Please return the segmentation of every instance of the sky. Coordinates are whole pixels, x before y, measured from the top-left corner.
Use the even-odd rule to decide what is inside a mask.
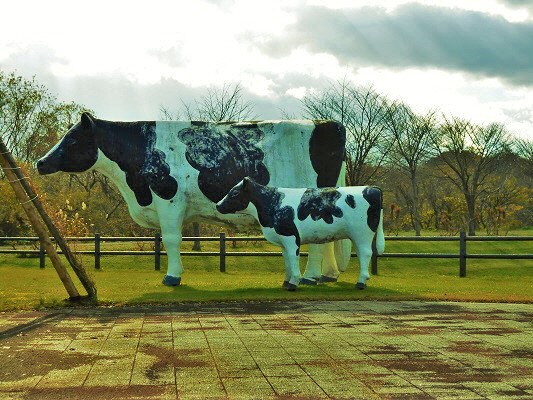
[[[98,117],[113,120],[152,120],[161,118],[160,108],[178,109],[182,101],[188,103],[225,84],[240,83],[244,90],[244,98],[253,104],[257,119],[280,119],[284,113],[298,117],[302,114],[301,99],[305,95],[325,89],[334,82],[345,80],[356,86],[370,86],[389,99],[404,101],[420,114],[432,110],[484,124],[500,121],[512,134],[533,139],[533,1],[529,0],[255,0],[154,0],[150,1],[94,0],[90,2],[19,0],[3,3],[0,27],[0,69],[29,78],[33,76],[63,102],[74,101],[94,110]]]

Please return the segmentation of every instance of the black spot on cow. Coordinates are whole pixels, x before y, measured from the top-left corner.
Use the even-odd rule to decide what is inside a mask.
[[[170,167],[165,160],[165,153],[155,148],[156,142],[156,122],[112,122],[94,119],[94,133],[99,149],[111,160],[117,163],[120,169],[125,172],[127,184],[134,193],[138,203],[142,206],[149,206],[153,201],[151,190],[163,199],[170,200],[177,193],[178,183],[170,174]]]
[[[363,196],[365,200],[369,203],[369,207],[367,211],[367,223],[369,227],[372,231],[376,232],[377,228],[379,224],[381,211],[382,207],[382,192],[380,188],[376,187],[366,187],[363,191]]]
[[[314,121],[315,127],[310,140],[309,149],[312,166],[317,174],[317,187],[331,187],[337,185],[337,181],[345,155],[346,132],[343,125],[335,121]]]
[[[333,217],[341,218],[343,214],[342,210],[336,205],[337,200],[342,196],[335,188],[328,188],[322,189],[310,188],[305,191],[298,206],[298,216],[299,220],[304,221],[309,215],[314,221],[322,219],[329,224],[333,223]]]
[[[356,205],[354,196],[350,194],[348,194],[345,199],[346,204],[353,209],[355,209]]]
[[[217,210],[223,214],[241,211],[248,207],[249,202],[252,202],[257,210],[259,223],[263,227],[273,228],[279,235],[286,236],[294,236],[297,247],[296,253],[298,256],[301,241],[298,231],[294,222],[295,216],[294,208],[287,206],[280,206],[285,195],[274,188],[261,185],[246,177],[241,184],[231,189],[223,201],[217,204]]]
[[[268,184],[270,177],[268,171],[263,162],[265,153],[255,144],[263,138],[263,132],[258,129],[257,125],[237,124],[207,124],[205,125],[194,125],[179,132],[178,136],[181,141],[186,144],[186,158],[190,165],[199,171],[198,185],[203,194],[213,202],[218,202],[228,193],[230,189],[245,177],[249,176],[260,184]]]
[[[294,236],[296,241],[297,249],[296,254],[299,255],[300,241],[300,237],[294,221],[295,217],[295,213],[293,208],[289,206],[280,206],[285,195],[275,188],[258,185],[251,181],[247,180],[244,190],[250,193],[250,200],[257,209],[260,226],[273,228],[279,235],[286,236]]]

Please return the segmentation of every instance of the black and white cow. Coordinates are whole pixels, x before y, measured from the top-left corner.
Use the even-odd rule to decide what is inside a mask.
[[[80,120],[36,165],[40,174],[51,174],[59,171],[78,173],[93,169],[99,171],[115,183],[126,201],[132,218],[141,226],[161,229],[162,237],[168,256],[168,268],[163,283],[171,286],[180,284],[183,269],[179,253],[183,221],[204,220],[236,226],[256,223],[254,219],[245,215],[223,215],[216,211],[216,205],[234,185],[247,176],[262,184],[290,187],[320,187],[337,185],[341,172],[345,149],[345,128],[335,121],[272,121],[229,123],[213,123],[189,121],[114,122],[97,119],[84,112]],[[332,245],[312,248],[305,275],[308,283],[315,283],[326,268],[325,276],[338,274],[337,263],[342,271],[351,250],[346,246],[334,253]]]
[[[342,239],[350,239],[355,246],[359,261],[360,273],[356,287],[363,290],[369,277],[368,265],[372,256],[372,243],[375,236],[378,255],[382,254],[385,246],[383,228],[382,192],[379,188],[363,186],[297,189],[293,188],[279,188],[258,184],[247,177],[233,188],[217,205],[217,210],[222,214],[239,212],[251,215],[260,223],[265,238],[270,242],[282,247],[286,271],[284,287],[290,290],[295,290],[300,282],[299,255],[301,243],[324,243]]]

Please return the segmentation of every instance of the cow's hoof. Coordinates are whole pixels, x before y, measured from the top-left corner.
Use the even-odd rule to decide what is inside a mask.
[[[288,283],[286,290],[291,291],[291,292],[296,291],[298,286],[295,284]]]
[[[289,285],[290,285],[289,281],[284,281],[282,285],[282,288],[287,289],[288,289]]]
[[[175,277],[167,275],[166,274],[162,282],[162,283],[167,286],[179,286],[181,283],[181,277]]]
[[[300,284],[305,285],[317,285],[317,280],[312,278],[303,278],[300,280]]]
[[[323,275],[320,278],[319,282],[322,283],[326,283],[337,282],[337,278],[330,277]]]
[[[363,290],[366,288],[366,284],[361,282],[358,282],[356,285],[356,289]]]

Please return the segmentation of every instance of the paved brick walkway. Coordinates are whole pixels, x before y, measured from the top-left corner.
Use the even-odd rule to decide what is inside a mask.
[[[533,398],[533,305],[406,302],[314,302],[310,303],[243,303],[175,305],[166,307],[65,309],[34,312],[0,313],[0,399],[217,399],[221,398],[238,399],[367,399],[423,399],[427,398],[480,399]]]

